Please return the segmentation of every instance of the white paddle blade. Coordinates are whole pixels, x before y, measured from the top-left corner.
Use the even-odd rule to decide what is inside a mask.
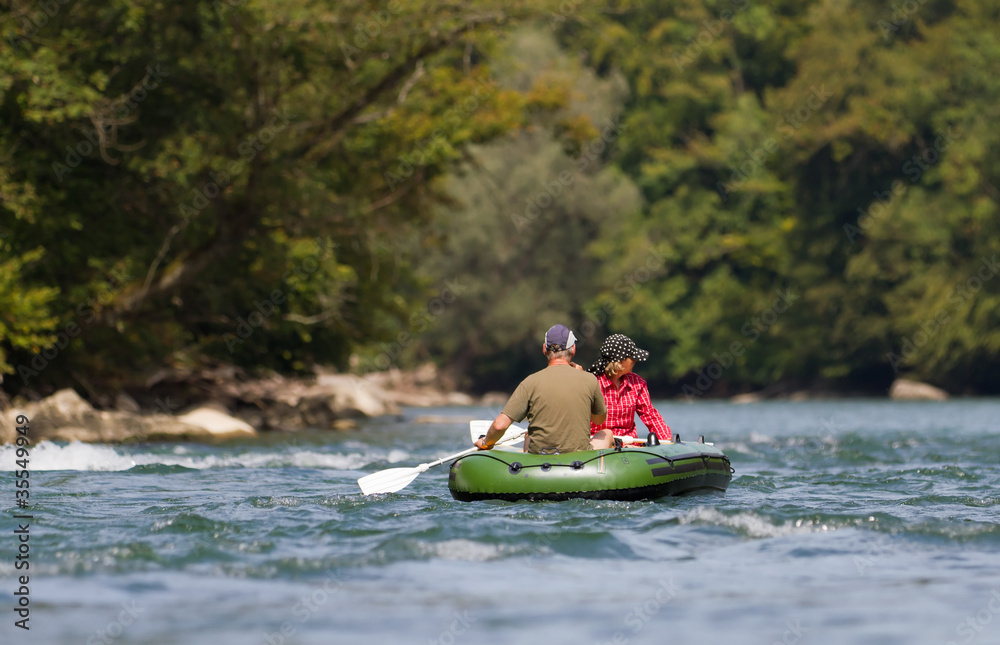
[[[470,423],[470,435],[473,443],[482,435],[487,433],[492,424],[492,420],[472,420]],[[525,433],[526,429],[518,426],[515,424],[511,424],[497,443],[503,443],[517,438]]]
[[[369,495],[381,493],[390,493],[398,491],[406,487],[423,471],[419,468],[406,467],[389,469],[368,475],[359,479],[358,483],[364,495]]]
[[[472,420],[470,423],[470,435],[473,443],[481,436],[487,433],[492,424],[492,420]]]

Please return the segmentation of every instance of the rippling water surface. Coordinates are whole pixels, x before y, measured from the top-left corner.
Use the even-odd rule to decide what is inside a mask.
[[[215,445],[167,444],[118,446],[44,443],[32,449],[31,631],[14,629],[13,525],[7,512],[0,548],[2,643],[243,643],[247,645],[306,643],[783,643],[1000,643],[1000,527],[997,523],[1000,444],[1000,401],[968,400],[943,403],[848,402],[658,405],[671,427],[689,441],[701,434],[727,452],[737,472],[727,494],[643,502],[461,503],[449,497],[446,465],[430,470],[399,493],[364,498],[355,480],[384,468],[415,465],[467,448],[468,420],[494,415],[484,407],[408,411],[402,420],[375,420],[360,432],[268,438],[252,443]],[[7,497],[13,502],[13,451],[5,446],[0,453]]]

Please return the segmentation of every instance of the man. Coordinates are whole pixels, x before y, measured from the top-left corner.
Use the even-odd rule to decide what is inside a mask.
[[[512,423],[527,418],[529,422],[525,451],[535,454],[551,454],[610,448],[614,442],[611,430],[602,430],[590,437],[590,423],[601,425],[606,419],[607,413],[604,399],[595,377],[571,361],[575,353],[576,338],[566,326],[557,323],[545,335],[542,350],[548,361],[546,368],[529,376],[520,383],[500,414],[496,417],[486,435],[475,442],[476,448],[490,450]]]

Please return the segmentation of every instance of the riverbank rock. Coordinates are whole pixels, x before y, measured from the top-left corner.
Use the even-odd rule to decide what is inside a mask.
[[[357,429],[357,419],[399,415],[401,406],[436,407],[476,405],[476,398],[454,390],[454,382],[439,372],[432,363],[411,371],[395,369],[360,376],[319,369],[312,375],[296,377],[267,373],[253,377],[234,365],[195,369],[175,368],[160,370],[143,383],[113,396],[98,397],[104,406],[114,401],[114,410],[98,410],[71,389],[62,390],[42,400],[20,404],[0,416],[0,442],[9,443],[16,439],[16,414],[25,414],[30,420],[32,443],[43,439],[90,442],[158,441],[182,440],[205,441],[249,437],[260,431],[295,431],[305,429],[340,431]],[[494,398],[506,402],[506,395],[493,394]]]
[[[336,418],[369,416],[370,417],[399,414],[398,404],[392,400],[388,393],[370,381],[351,374],[327,374],[318,374],[316,385],[309,390],[309,395],[329,397],[328,405]]]
[[[251,426],[243,421],[232,416],[218,406],[209,405],[200,407],[177,418],[180,422],[203,429],[216,438],[225,439],[241,437],[252,437],[257,434],[256,430]]]
[[[144,391],[136,394],[136,398],[144,397],[146,405],[154,404],[171,412],[201,406],[204,401],[213,401],[218,409],[231,412],[233,416],[257,430],[292,431],[307,428],[326,430],[342,430],[354,426],[348,421],[359,418],[399,414],[399,407],[379,387],[358,376],[319,371],[315,376],[293,377],[272,373],[253,378],[238,368],[223,367],[214,369],[190,370],[163,370],[147,380]]]
[[[894,400],[920,400],[943,401],[949,398],[948,392],[926,383],[904,379],[897,379],[892,384],[889,391],[890,398]]]
[[[476,404],[476,399],[468,394],[456,391],[457,387],[453,379],[439,371],[433,363],[426,363],[412,370],[401,370],[397,368],[391,368],[385,371],[366,374],[364,380],[381,390],[387,399],[398,406],[427,407],[467,406]]]
[[[220,414],[211,425],[202,417],[180,418],[164,414],[140,414],[121,411],[98,411],[72,389],[64,389],[40,401],[14,407],[0,422],[0,442],[11,443],[16,437],[16,426],[12,425],[18,414],[29,418],[29,440],[32,444],[44,440],[116,443],[131,441],[150,441],[181,440],[204,441],[230,437],[237,433],[247,436],[247,427],[252,435],[256,432],[248,426],[236,430],[222,423],[222,415],[238,423],[236,419]]]
[[[196,407],[207,401],[214,401],[221,409],[230,411],[233,416],[260,431],[294,431],[302,429],[341,430],[356,428],[356,419],[400,415],[401,406],[424,407],[472,405],[477,402],[472,396],[452,390],[453,383],[429,363],[411,371],[393,369],[359,376],[317,367],[313,375],[296,377],[270,373],[252,377],[239,368],[228,366],[196,370],[186,369],[164,369],[147,379],[144,391],[131,393],[145,408],[154,406],[169,412]]]
[[[758,392],[749,392],[736,395],[730,398],[730,402],[736,404],[758,403],[766,399]]]

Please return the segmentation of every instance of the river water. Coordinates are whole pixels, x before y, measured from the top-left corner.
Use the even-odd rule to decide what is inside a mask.
[[[371,420],[359,432],[273,437],[245,443],[128,445],[38,444],[31,452],[30,631],[14,628],[16,527],[7,510],[0,540],[0,643],[189,643],[254,645],[304,643],[579,644],[670,643],[1000,644],[1000,528],[997,524],[1000,444],[1000,401],[975,399],[940,403],[871,401],[734,404],[657,402],[667,421],[687,441],[703,434],[729,455],[736,471],[728,493],[646,502],[575,501],[542,503],[456,502],[447,491],[447,466],[433,468],[397,494],[364,498],[355,480],[383,468],[415,465],[467,448],[469,419],[493,417],[487,408],[410,409],[399,419]],[[13,449],[0,447],[4,494],[14,504]]]

